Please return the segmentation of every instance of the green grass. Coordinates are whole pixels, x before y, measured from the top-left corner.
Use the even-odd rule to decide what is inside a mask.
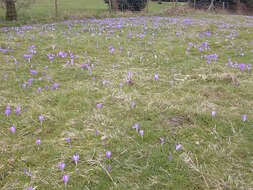
[[[2,49],[9,48],[9,52],[1,53],[0,64],[0,189],[26,189],[31,186],[40,189],[69,189],[73,190],[90,189],[243,189],[252,189],[253,133],[253,77],[252,70],[242,70],[225,65],[230,57],[233,63],[252,65],[253,54],[251,17],[235,16],[228,17],[219,15],[201,18],[195,17],[162,18],[154,17],[120,18],[60,23],[52,25],[37,25],[32,28],[5,28],[9,31],[0,30],[0,44]],[[61,52],[72,52],[75,58],[72,64],[70,54],[64,58],[57,56],[50,63],[47,54],[57,54]],[[239,81],[239,87],[230,80],[221,80],[222,73],[234,73]],[[24,56],[32,45],[36,46],[36,52],[29,63]],[[203,56],[217,54],[219,59],[208,64]],[[144,131],[143,138],[132,128],[137,122]],[[76,167],[72,158],[73,154],[79,154],[80,158]],[[63,175],[70,175],[69,183],[64,188]],[[198,48],[208,41],[208,49],[200,52]],[[66,166],[63,172],[59,169],[58,162],[64,162]],[[4,113],[7,106],[11,107],[11,112],[7,117]],[[14,110],[21,105],[21,114],[17,115]],[[31,66],[39,73],[35,75],[30,74]],[[9,130],[13,124],[16,128],[15,135]],[[132,75],[131,83],[126,83],[130,71]],[[109,161],[106,155],[106,151],[113,152]],[[50,89],[55,82],[59,84],[58,89]],[[31,86],[27,85],[30,78],[35,78]],[[70,136],[72,149],[65,139]],[[243,123],[242,114],[247,114],[247,120]],[[211,111],[217,111],[216,118],[211,116]],[[88,63],[90,70],[80,68]],[[37,139],[41,140],[40,148],[35,143]],[[182,148],[176,151],[176,144],[181,144]],[[104,104],[101,109],[96,108],[98,103]],[[44,115],[44,121],[39,121],[39,115]],[[106,171],[110,163],[112,167],[110,172]],[[103,85],[103,81],[109,81],[109,84]],[[159,80],[154,80],[156,72]],[[132,101],[136,103],[135,107],[131,106]],[[161,145],[161,138],[166,142]],[[32,178],[27,174],[32,171]],[[205,35],[210,30],[211,35]],[[193,48],[188,44],[193,42]],[[20,64],[15,64],[15,58]],[[50,87],[45,90],[45,84]],[[111,46],[115,51],[111,53]],[[173,81],[174,85],[169,84]],[[24,83],[27,87],[23,88]],[[42,91],[37,90],[41,87]]]
[[[58,18],[55,17],[55,0],[38,0],[33,3],[27,8],[18,8],[18,21],[12,22],[5,22],[5,10],[0,7],[0,24],[9,26],[10,25],[19,25],[35,23],[42,23],[40,22],[47,23],[62,20],[81,18],[89,18],[94,17],[98,18],[111,17],[115,17],[124,15],[127,16],[139,15],[144,13],[149,15],[156,14],[161,14],[165,10],[173,6],[175,4],[168,2],[164,2],[160,4],[150,1],[148,8],[147,8],[140,13],[128,13],[130,12],[114,14],[110,12],[107,4],[105,4],[103,0],[78,0],[74,1],[66,0],[60,0],[58,4],[59,9]],[[178,3],[178,5],[186,5],[183,3]],[[19,7],[19,5],[16,6]]]
[[[104,12],[108,12],[108,8],[106,4],[105,4],[103,0],[85,0],[73,1],[75,2],[68,0],[60,0],[58,4],[59,14],[59,18],[57,19],[65,19],[73,17],[88,16],[95,16],[100,14]],[[37,0],[39,1],[35,1],[35,3],[31,4],[29,8],[25,9],[26,8],[18,8],[18,23],[44,22],[52,21],[55,20],[55,1],[53,0]],[[4,11],[1,7],[0,10],[0,20],[4,21],[5,13],[5,9]]]
[[[175,6],[180,7],[178,6],[183,6],[187,5],[187,3],[181,2],[177,2],[179,3],[175,4],[172,2],[162,2],[162,4],[158,4],[158,2],[156,2],[150,1],[149,3],[149,7],[147,9],[149,10],[147,10],[149,14],[153,14],[162,13],[166,10]]]

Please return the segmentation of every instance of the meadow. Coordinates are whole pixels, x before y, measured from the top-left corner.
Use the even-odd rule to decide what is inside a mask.
[[[253,76],[252,72],[253,54],[253,17],[247,16],[221,15],[164,17],[154,16],[137,16],[130,17],[68,20],[47,24],[25,25],[18,27],[0,27],[0,189],[27,189],[31,190],[62,189],[80,190],[87,189],[205,189],[253,189],[253,165]]]
[[[17,3],[18,21],[14,22],[5,22],[5,10],[0,5],[0,26],[11,26],[28,24],[45,23],[50,23],[58,21],[73,19],[88,18],[95,18],[116,17],[134,15],[136,15],[129,12],[121,13],[122,12],[115,13],[110,11],[108,5],[104,3],[104,0],[77,0],[73,1],[69,0],[62,0],[58,1],[58,17],[56,17],[55,8],[55,0],[36,0],[27,7],[20,6],[20,3]],[[138,15],[148,14],[151,15],[157,14],[161,14],[169,8],[175,5],[169,2],[164,2],[163,4],[159,4],[155,2],[150,1],[149,6],[140,13],[135,13]],[[178,3],[177,6],[186,5],[185,3]]]

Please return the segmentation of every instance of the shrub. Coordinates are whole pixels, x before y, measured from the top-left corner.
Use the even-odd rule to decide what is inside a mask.
[[[253,0],[243,0],[240,2],[245,3],[246,7],[247,5],[249,9],[253,9]]]
[[[147,1],[148,0],[118,0],[118,6],[119,10],[124,11],[128,10],[133,11],[140,11],[146,7]],[[104,0],[105,2],[105,3],[109,4],[109,0]]]

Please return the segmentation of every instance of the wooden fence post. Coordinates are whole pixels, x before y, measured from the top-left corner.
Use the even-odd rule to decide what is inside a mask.
[[[6,10],[6,20],[11,20],[9,21],[17,20],[17,14],[15,5],[15,1],[13,0],[5,0]]]
[[[55,12],[57,18],[58,16],[58,0],[55,0]]]
[[[148,14],[149,10],[149,0],[147,0],[147,6],[146,11]]]

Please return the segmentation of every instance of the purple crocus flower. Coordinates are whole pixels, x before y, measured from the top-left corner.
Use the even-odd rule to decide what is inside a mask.
[[[169,156],[169,160],[172,160],[172,156],[170,154]]]
[[[63,180],[65,184],[66,185],[69,179],[69,176],[68,175],[64,175],[63,178]]]
[[[19,105],[16,109],[16,114],[19,115],[21,110],[21,107]]]
[[[97,107],[99,110],[102,106],[102,104],[100,102],[98,105],[97,103]]]
[[[159,74],[155,73],[155,80],[158,80],[158,75]]]
[[[29,63],[30,61],[30,60],[32,57],[32,55],[28,55],[24,54],[24,58],[28,59]]]
[[[245,114],[242,115],[243,119],[243,121],[244,123],[247,119],[247,115]]]
[[[4,114],[8,116],[9,115],[11,110],[10,106],[7,106],[4,113],[6,113]]]
[[[134,102],[132,102],[131,105],[133,107],[137,104]]]
[[[71,140],[71,138],[69,137],[67,137],[66,140],[69,144]]]
[[[111,164],[109,164],[108,169],[109,173],[111,170]]]
[[[33,49],[37,47],[34,45],[28,47],[29,49]]]
[[[41,144],[41,140],[39,138],[37,141],[36,139],[36,143],[39,147]]]
[[[139,133],[142,138],[144,134],[144,130],[140,130]]]
[[[161,138],[161,145],[163,145],[165,141],[165,139],[163,138]]]
[[[15,126],[11,126],[10,129],[13,134],[14,134],[16,130]]]
[[[53,89],[56,89],[60,86],[58,85],[60,84],[56,83],[52,85],[54,86],[50,87]]]
[[[106,153],[107,158],[110,160],[111,154],[110,150],[109,152],[108,150]]]
[[[34,80],[34,78],[29,78],[28,80],[31,84]]]
[[[69,137],[66,138],[66,139],[70,146],[71,149],[72,147],[72,146],[70,142],[71,142],[71,138]]]
[[[170,85],[173,86],[174,85],[174,81],[170,81]]]
[[[30,187],[29,186],[28,190],[34,190],[34,188]]]
[[[212,117],[215,117],[216,116],[216,112],[214,111],[212,111]]]
[[[242,71],[246,69],[246,64],[241,64],[238,66]]]
[[[90,70],[90,66],[87,64],[84,65],[87,70]]]
[[[75,162],[75,163],[77,167],[77,163],[79,159],[79,155],[77,153],[76,155],[72,155],[74,156],[72,157]]]
[[[180,149],[181,147],[182,149],[182,145],[181,144],[177,144],[176,146],[176,150]]]
[[[60,169],[63,171],[66,165],[65,163],[60,162],[59,165]]]
[[[37,73],[37,71],[35,70],[30,70],[30,73],[34,75],[38,74]]]
[[[41,122],[45,119],[44,118],[41,114],[39,117],[40,122]]]
[[[135,128],[136,130],[136,132],[138,132],[139,124],[136,124],[131,128]]]

